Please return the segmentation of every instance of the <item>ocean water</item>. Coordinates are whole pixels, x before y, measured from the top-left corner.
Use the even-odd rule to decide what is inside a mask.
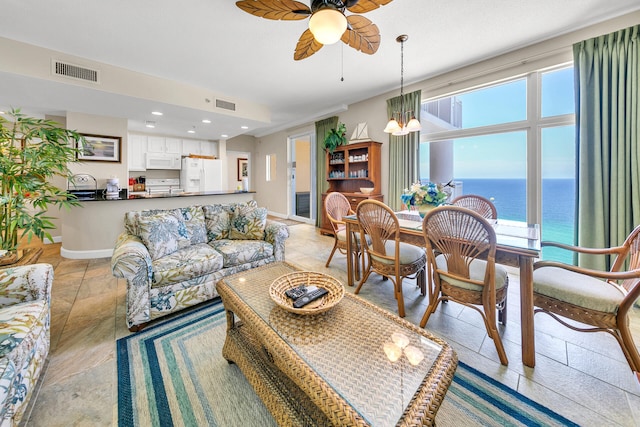
[[[544,179],[542,183],[542,240],[552,241],[573,244],[575,218],[575,179]],[[526,221],[526,179],[459,179],[463,184],[463,194],[477,194],[492,200],[497,210],[499,218],[522,221]],[[573,253],[555,248],[544,248],[542,258],[548,260],[555,260],[573,264]]]

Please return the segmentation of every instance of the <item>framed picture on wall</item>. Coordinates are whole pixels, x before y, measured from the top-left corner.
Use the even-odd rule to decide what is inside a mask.
[[[121,163],[121,137],[97,135],[82,134],[86,141],[78,143],[78,152],[77,156],[78,160],[83,161],[116,162]]]
[[[237,161],[237,180],[241,182],[243,178],[248,178],[248,159],[246,158],[238,158]]]

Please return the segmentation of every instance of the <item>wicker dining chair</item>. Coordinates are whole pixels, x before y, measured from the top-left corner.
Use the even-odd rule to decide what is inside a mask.
[[[609,272],[596,270],[550,261],[539,261],[534,264],[533,280],[535,313],[543,312],[548,314],[563,325],[571,329],[582,332],[607,332],[614,336],[621,348],[632,371],[640,372],[640,356],[630,331],[628,314],[634,303],[640,296],[640,224],[628,236],[621,246],[603,249],[596,249],[572,246],[554,242],[542,242],[543,247],[558,247],[574,252],[597,255],[611,256],[613,263]],[[568,323],[565,319],[576,321],[589,326]]]
[[[426,261],[425,252],[423,248],[406,243],[400,241],[400,231],[398,218],[390,208],[381,202],[374,200],[364,200],[357,206],[356,213],[361,233],[361,241],[365,242],[364,246],[367,261],[363,276],[354,293],[358,294],[363,285],[367,281],[372,271],[391,280],[394,285],[394,292],[398,307],[398,316],[405,317],[405,310],[402,283],[405,277],[416,279],[416,284],[421,290],[425,290],[425,269]],[[365,235],[369,236],[369,240],[365,239]]]
[[[498,321],[506,325],[508,278],[507,271],[501,266],[495,264],[496,240],[495,231],[486,219],[476,212],[457,206],[443,206],[426,213],[422,226],[429,262],[429,272],[433,271],[433,284],[429,293],[429,303],[420,323],[420,327],[425,327],[430,317],[435,311],[441,301],[454,301],[476,310],[481,314],[488,336],[493,339],[501,364],[507,365],[508,361],[500,335],[497,329],[496,308],[499,313]]]
[[[476,212],[485,218],[490,219],[497,219],[497,211],[495,205],[488,199],[482,196],[469,194],[460,196],[451,201],[452,205],[466,208]]]
[[[325,198],[325,211],[332,227],[334,238],[334,245],[325,266],[329,267],[331,261],[337,249],[341,254],[347,254],[347,241],[346,226],[342,218],[345,216],[355,214],[347,198],[342,194],[338,192],[330,192]],[[360,242],[360,233],[354,233],[352,243],[352,253],[355,269],[355,276],[356,280],[360,279],[361,264],[364,270],[364,256]]]

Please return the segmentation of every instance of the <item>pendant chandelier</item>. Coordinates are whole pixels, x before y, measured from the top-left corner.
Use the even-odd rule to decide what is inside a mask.
[[[420,131],[422,127],[420,123],[416,118],[412,110],[405,111],[403,83],[404,65],[403,59],[404,55],[404,42],[408,40],[408,35],[400,35],[395,40],[401,44],[401,89],[400,93],[401,103],[401,107],[400,111],[394,111],[384,130],[385,133],[390,133],[395,136],[399,136],[406,135],[412,132]]]

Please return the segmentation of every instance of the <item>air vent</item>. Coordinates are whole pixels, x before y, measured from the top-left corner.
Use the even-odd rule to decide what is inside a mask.
[[[235,103],[230,102],[221,100],[220,99],[216,99],[216,107],[219,108],[228,110],[233,111],[235,111]]]
[[[99,83],[99,71],[83,67],[76,65],[55,60],[52,60],[52,71],[54,75],[63,76],[71,78],[90,82],[95,83]]]

